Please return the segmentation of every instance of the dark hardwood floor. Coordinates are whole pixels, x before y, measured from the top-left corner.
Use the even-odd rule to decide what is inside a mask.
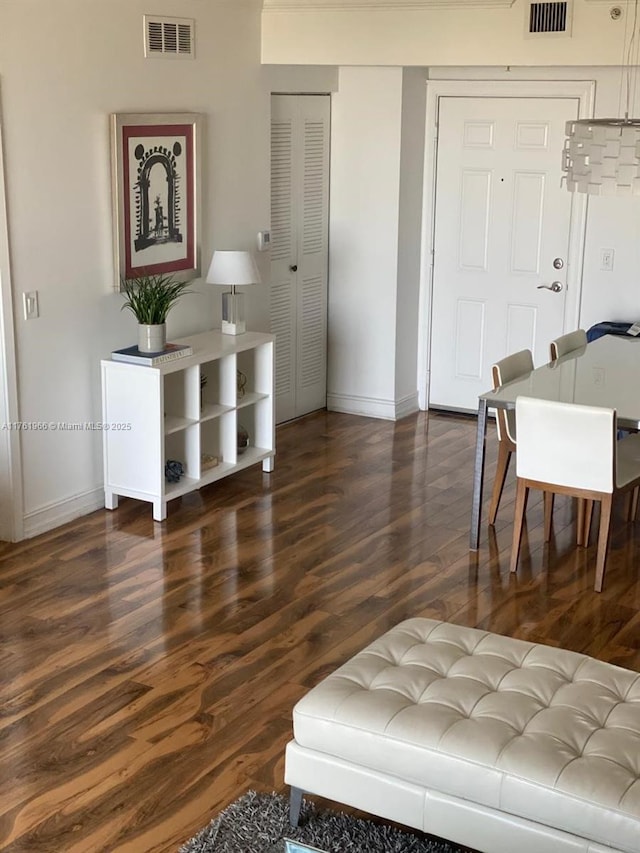
[[[0,850],[16,853],[140,853],[173,851],[245,790],[283,790],[283,749],[291,734],[291,707],[309,687],[386,629],[408,616],[423,615],[573,649],[640,671],[640,525],[624,524],[621,507],[616,517],[603,593],[593,593],[595,548],[575,549],[575,515],[570,501],[557,500],[553,541],[543,548],[541,503],[531,502],[518,576],[508,573],[515,479],[511,471],[495,531],[483,526],[480,552],[470,555],[468,545],[475,421],[471,418],[421,413],[396,423],[321,412],[278,429],[276,468],[270,476],[256,467],[170,504],[167,522],[153,523],[150,505],[123,499],[117,512],[99,511],[35,539],[0,547]],[[489,428],[487,483],[494,473],[495,439]]]

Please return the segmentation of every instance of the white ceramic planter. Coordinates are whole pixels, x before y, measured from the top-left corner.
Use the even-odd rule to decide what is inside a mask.
[[[151,353],[158,353],[164,350],[166,342],[166,324],[151,325],[145,324],[138,324],[138,348],[140,352]]]

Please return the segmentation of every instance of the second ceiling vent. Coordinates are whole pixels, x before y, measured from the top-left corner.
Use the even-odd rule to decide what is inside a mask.
[[[563,0],[563,2],[530,2],[526,7],[525,35],[530,36],[571,36],[572,12],[572,5],[571,0]]]

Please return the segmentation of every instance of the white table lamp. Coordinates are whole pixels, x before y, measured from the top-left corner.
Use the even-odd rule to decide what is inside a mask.
[[[213,254],[206,280],[208,283],[223,286],[230,286],[231,290],[222,294],[222,332],[228,334],[240,334],[245,332],[246,328],[244,305],[244,294],[235,292],[237,286],[257,284],[261,283],[261,278],[252,254],[248,251],[215,250]]]

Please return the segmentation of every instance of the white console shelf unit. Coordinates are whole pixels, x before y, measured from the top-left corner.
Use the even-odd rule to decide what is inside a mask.
[[[119,495],[153,503],[153,517],[157,522],[166,519],[168,501],[221,479],[230,474],[260,462],[264,471],[273,471],[275,450],[274,379],[274,336],[251,332],[235,336],[214,332],[204,332],[175,342],[192,346],[194,354],[153,367],[111,360],[102,360],[103,435],[105,508],[116,509]],[[180,461],[185,468],[179,482],[172,483],[165,480],[165,466],[168,460]],[[249,445],[239,453],[237,436],[240,425],[249,433]],[[239,389],[238,370],[247,378],[245,388]]]

